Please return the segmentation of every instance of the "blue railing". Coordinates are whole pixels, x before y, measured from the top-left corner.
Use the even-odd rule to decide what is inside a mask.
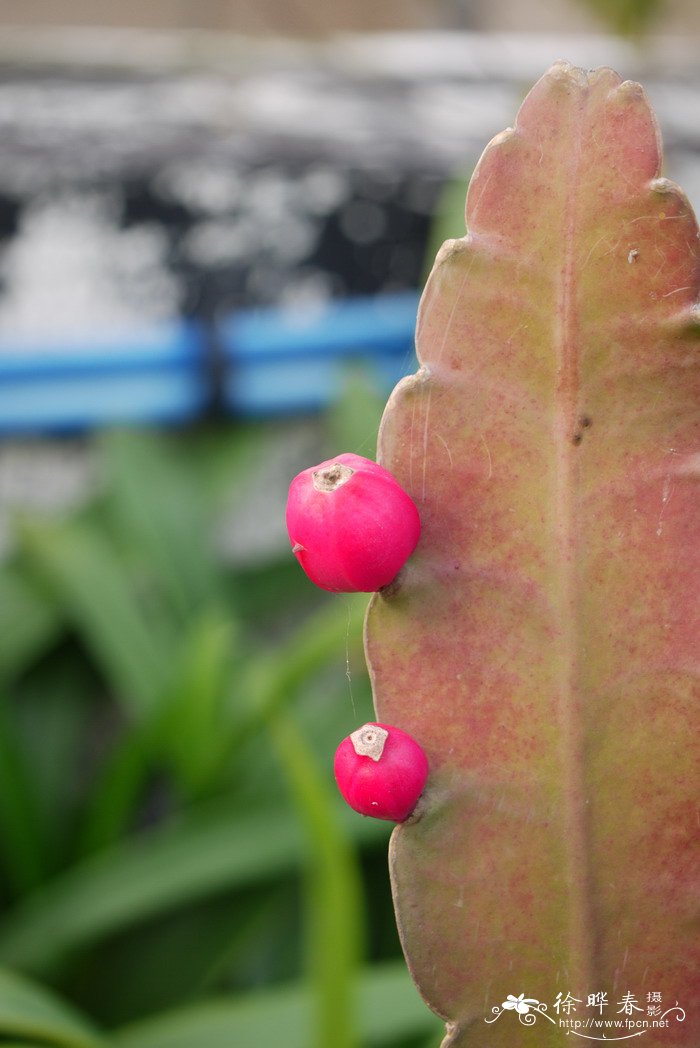
[[[390,389],[400,377],[414,369],[413,344],[418,294],[413,291],[336,301],[308,312],[273,309],[243,311],[212,326],[189,320],[130,334],[128,338],[99,337],[45,344],[14,343],[0,339],[0,435],[78,431],[108,424],[151,423],[187,423],[203,416],[213,405],[239,416],[263,416],[317,410],[331,401],[338,392],[347,362],[360,359],[382,389]]]

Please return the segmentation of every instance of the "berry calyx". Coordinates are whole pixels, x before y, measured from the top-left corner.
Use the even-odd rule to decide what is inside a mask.
[[[424,788],[428,773],[428,761],[423,749],[412,736],[398,728],[378,723],[367,723],[342,741],[337,749],[334,764],[335,777],[342,796],[354,810],[363,815],[396,822],[403,822],[411,815]]]
[[[420,519],[415,504],[391,474],[375,462],[353,454],[343,454],[297,474],[290,486],[286,514],[286,521],[293,552],[309,578],[320,588],[337,592],[374,592],[391,583],[415,548],[420,535]]]

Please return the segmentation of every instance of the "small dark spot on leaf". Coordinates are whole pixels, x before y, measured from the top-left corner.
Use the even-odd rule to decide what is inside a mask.
[[[579,419],[581,428],[589,428],[592,424],[592,420],[588,415],[584,415]]]
[[[575,445],[579,445],[582,441],[582,432],[578,432],[573,435],[572,442]]]

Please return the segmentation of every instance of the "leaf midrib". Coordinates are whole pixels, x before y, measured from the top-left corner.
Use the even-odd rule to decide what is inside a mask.
[[[577,103],[575,149],[570,160],[563,217],[563,262],[558,286],[553,346],[556,365],[556,384],[554,428],[556,531],[555,558],[561,640],[561,678],[559,682],[559,721],[561,730],[562,792],[564,835],[563,845],[566,859],[569,914],[569,968],[572,986],[592,986],[595,981],[594,941],[583,762],[584,744],[583,701],[580,670],[581,632],[580,609],[581,605],[580,580],[577,574],[579,536],[577,507],[579,471],[579,446],[572,441],[580,411],[580,347],[576,303],[576,251],[580,166],[586,105],[590,95],[590,87],[584,96],[576,92]]]

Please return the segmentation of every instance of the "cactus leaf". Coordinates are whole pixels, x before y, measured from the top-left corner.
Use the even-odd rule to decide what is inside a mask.
[[[379,457],[417,503],[423,526],[418,548],[395,583],[370,603],[365,638],[378,718],[411,733],[425,750],[432,770],[415,816],[392,832],[390,867],[400,935],[412,974],[427,1003],[446,1020],[449,1048],[547,1048],[564,1043],[566,1019],[651,1020],[648,994],[661,1003],[669,1028],[646,1029],[643,1044],[695,1048],[700,1042],[698,731],[698,421],[700,247],[695,216],[681,190],[660,175],[660,140],[644,90],[606,68],[587,73],[559,62],[531,89],[513,127],[491,141],[476,169],[467,194],[467,236],[443,245],[425,289],[416,330],[420,369],[394,390],[380,428]],[[607,1039],[631,1032],[607,1029]]]

